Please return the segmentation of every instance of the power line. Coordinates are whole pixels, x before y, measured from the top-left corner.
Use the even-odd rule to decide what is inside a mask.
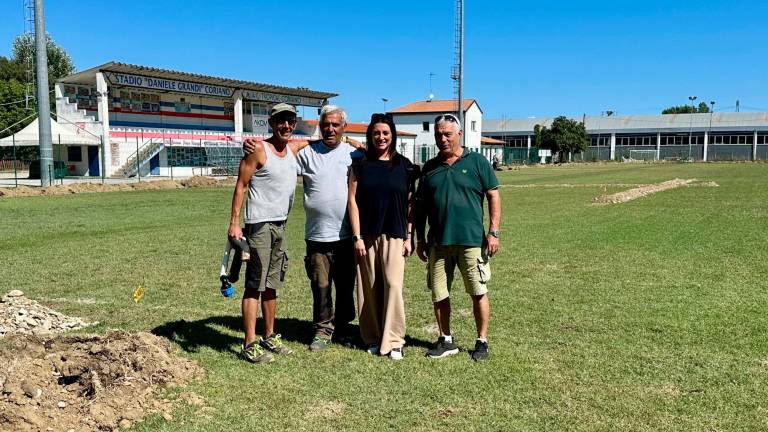
[[[0,106],[5,106],[10,105],[27,102],[27,99],[21,99],[21,100],[10,102],[4,103],[0,103]]]

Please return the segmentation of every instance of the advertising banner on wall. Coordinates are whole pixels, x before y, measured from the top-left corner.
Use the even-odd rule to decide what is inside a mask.
[[[252,114],[252,130],[254,134],[266,136],[269,134],[268,115]]]

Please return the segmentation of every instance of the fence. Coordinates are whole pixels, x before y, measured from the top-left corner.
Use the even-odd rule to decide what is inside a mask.
[[[19,171],[28,171],[30,165],[29,161],[21,160],[0,160],[0,172],[13,172],[14,170]],[[13,166],[15,162],[15,167]]]

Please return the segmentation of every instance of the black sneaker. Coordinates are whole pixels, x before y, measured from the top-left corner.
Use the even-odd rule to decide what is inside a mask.
[[[427,351],[426,357],[431,358],[442,358],[457,354],[459,351],[458,347],[452,342],[447,342],[444,337],[441,336],[435,344],[433,348]]]
[[[488,343],[476,339],[475,347],[471,354],[471,358],[476,361],[482,361],[487,360],[489,356]]]

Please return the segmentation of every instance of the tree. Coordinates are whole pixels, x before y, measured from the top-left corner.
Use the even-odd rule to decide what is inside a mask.
[[[537,125],[533,128],[537,147],[550,150],[558,155],[558,160],[563,160],[565,153],[571,154],[575,153],[579,153],[587,149],[589,139],[584,124],[575,120],[569,119],[564,116],[559,116],[554,119],[550,128]]]
[[[708,105],[704,102],[700,102],[698,107],[690,105],[676,106],[670,107],[663,110],[661,114],[678,114],[701,113],[709,113],[710,109]]]
[[[36,108],[34,100],[30,101],[30,109],[26,109],[24,102],[26,95],[27,72],[31,67],[34,71],[34,38],[26,34],[15,38],[12,49],[13,55],[11,59],[0,57],[0,136],[6,136],[19,130],[26,126],[28,122],[16,123],[31,115]],[[49,91],[53,90],[55,81],[74,72],[74,66],[71,59],[64,49],[55,44],[51,37],[47,34],[47,46]],[[55,113],[55,98],[50,97],[51,111]],[[36,89],[33,82],[31,88],[31,95],[33,99],[36,97]],[[10,129],[4,130],[15,124]]]
[[[47,35],[47,41],[46,48],[48,64],[48,78],[50,89],[53,89],[56,80],[74,73],[75,68],[70,57],[63,48],[59,47],[48,34]],[[33,37],[27,33],[16,37],[13,44],[13,61],[21,65],[31,64],[34,69],[34,58],[35,42]]]

